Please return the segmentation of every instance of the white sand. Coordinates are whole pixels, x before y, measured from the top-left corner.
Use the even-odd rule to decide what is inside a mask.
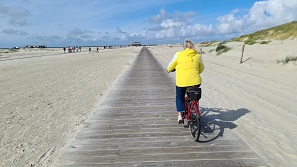
[[[251,147],[268,165],[277,167],[282,166],[288,166],[293,167],[297,166],[297,132],[296,127],[297,123],[297,66],[292,63],[285,65],[276,64],[276,60],[289,56],[297,56],[297,41],[287,40],[289,41],[274,41],[265,45],[258,44],[245,46],[244,63],[239,64],[240,60],[242,47],[243,43],[236,42],[227,44],[232,50],[217,57],[214,52],[208,52],[216,47],[201,47],[204,52],[203,59],[205,66],[205,70],[202,75],[203,81],[202,87],[203,91],[203,96],[201,100],[201,106],[225,115],[222,120],[227,122],[231,121],[237,125],[234,129],[235,133]],[[170,61],[176,51],[180,50],[182,47],[149,47],[153,54],[158,56],[165,68]]]
[[[96,107],[112,87],[116,81],[140,50],[140,48],[122,48],[110,50],[100,50],[100,54],[83,52],[71,54],[64,54],[61,49],[54,49],[23,51],[11,54],[0,53],[0,123],[0,166],[28,166],[32,164],[38,166],[50,166],[62,152],[64,148],[75,135]],[[205,69],[202,75],[203,81],[203,96],[201,100],[201,106],[222,113],[226,113],[225,119],[238,125],[233,129],[269,166],[297,166],[297,132],[295,128],[297,118],[296,114],[297,86],[297,66],[292,64],[284,66],[275,63],[276,59],[290,55],[297,56],[296,41],[277,41],[264,45],[257,44],[245,46],[244,63],[239,65],[242,43],[228,43],[232,50],[217,57],[214,52],[208,52],[216,47],[203,48]],[[182,47],[149,47],[153,54],[157,56],[165,68],[176,51]]]
[[[100,50],[100,53],[88,53],[87,48],[83,48],[84,52],[76,53],[64,54],[62,49],[22,49],[18,52],[14,53],[0,53],[0,98],[0,120],[1,124],[0,129],[0,166],[11,166],[15,167],[28,166],[48,166],[60,155],[64,147],[75,135],[99,103],[140,50],[140,48],[124,48],[109,50]]]

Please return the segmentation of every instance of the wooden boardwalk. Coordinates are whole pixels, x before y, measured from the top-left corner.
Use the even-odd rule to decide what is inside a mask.
[[[147,48],[143,47],[134,62],[119,79],[113,88],[105,98],[56,163],[55,166],[66,167],[125,166],[224,166],[266,166],[266,164],[234,133],[230,129],[234,128],[231,122],[223,122],[216,115],[212,115],[210,111],[206,108],[202,108],[203,116],[203,135],[200,142],[194,142],[191,137],[187,126],[177,124],[177,116],[175,108],[175,82],[173,78],[169,76],[165,70]]]

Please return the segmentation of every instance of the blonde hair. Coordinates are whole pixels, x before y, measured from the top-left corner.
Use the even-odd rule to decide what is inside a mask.
[[[184,40],[184,44],[183,45],[184,49],[188,48],[191,49],[196,50],[195,46],[194,45],[194,44],[191,39],[188,38]]]

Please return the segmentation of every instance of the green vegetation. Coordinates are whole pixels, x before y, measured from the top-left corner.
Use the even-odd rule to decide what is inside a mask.
[[[282,60],[279,60],[275,61],[279,64],[282,63],[284,65],[290,62],[291,62],[295,63],[297,60],[297,56],[287,56],[286,58]]]
[[[244,43],[247,45],[252,45],[258,42],[256,42],[256,41],[252,39],[247,39],[249,40],[245,40]],[[271,41],[261,41],[260,44],[267,44]]]
[[[294,22],[291,22],[274,27],[256,32],[248,35],[244,35],[238,38],[234,38],[230,41],[244,42],[243,41],[251,40],[255,41],[260,40],[283,40],[293,38],[297,38],[297,21],[292,21]]]
[[[213,52],[214,50],[215,52],[215,49],[211,49],[210,51],[209,49],[209,53]]]
[[[228,41],[225,41],[220,43],[217,41],[205,42],[201,43],[203,48],[204,47],[212,47],[216,45],[218,46],[214,49],[210,49],[209,52],[210,53],[214,51],[216,51],[217,56],[218,55],[222,55],[220,54],[227,52],[232,49],[225,44],[228,42],[244,42],[244,44],[248,45],[252,45],[256,43],[263,44],[267,44],[273,40],[297,39],[297,20],[292,22],[291,22],[277,26],[267,29],[255,32],[255,33],[244,35],[238,38],[234,38]],[[294,56],[287,56],[285,59],[281,60],[277,60],[277,64],[278,63],[286,64],[290,62],[296,63],[297,61],[297,55],[292,55]]]
[[[251,39],[249,39],[243,42],[247,45],[252,45],[256,43],[256,41]]]
[[[261,44],[267,44],[271,41],[263,41],[261,42],[259,43]]]
[[[212,46],[216,43],[218,42],[216,41],[213,41],[209,42],[204,42],[200,44],[203,44],[204,47],[208,47]]]
[[[224,44],[228,43],[226,41],[222,41],[224,42],[219,43],[216,49],[217,55],[221,55],[221,54],[229,51],[230,50],[232,49]]]
[[[222,41],[224,42],[220,42],[218,45],[218,46],[221,45],[227,44],[227,41]]]

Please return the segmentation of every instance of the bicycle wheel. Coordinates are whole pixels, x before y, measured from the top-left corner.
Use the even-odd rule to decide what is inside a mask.
[[[200,136],[201,131],[201,127],[200,116],[196,114],[199,112],[195,112],[198,110],[197,106],[194,105],[193,108],[194,111],[191,114],[190,118],[189,127],[192,137],[194,141],[198,141]]]

